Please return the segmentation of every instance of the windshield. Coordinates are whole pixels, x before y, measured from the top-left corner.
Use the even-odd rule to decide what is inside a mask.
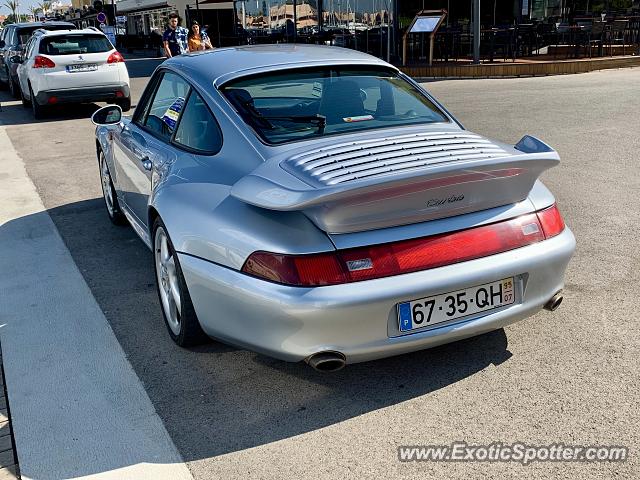
[[[42,40],[39,49],[39,53],[51,55],[68,55],[77,54],[98,53],[107,52],[113,49],[113,47],[105,35],[97,34],[71,34],[69,35],[49,37]]]
[[[52,25],[42,26],[44,25],[26,27],[22,27],[17,31],[17,35],[19,40],[19,45],[24,45],[29,39],[35,30],[42,29],[50,31],[61,30],[68,30],[77,28],[72,24],[67,25]]]
[[[449,121],[447,117],[426,97],[392,70],[357,69],[350,67],[344,69],[332,68],[295,70],[240,79],[224,85],[221,90],[247,123],[268,143],[275,144],[321,136],[389,127]]]

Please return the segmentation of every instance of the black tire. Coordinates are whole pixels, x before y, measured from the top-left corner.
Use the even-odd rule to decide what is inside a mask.
[[[131,98],[129,97],[125,97],[127,98],[116,99],[115,104],[119,106],[121,108],[123,112],[128,112],[131,108]]]
[[[191,300],[180,264],[166,227],[159,216],[153,222],[152,237],[152,241],[154,253],[154,267],[156,282],[156,288],[161,309],[167,330],[170,336],[175,343],[182,347],[188,347],[197,345],[208,342],[211,340],[204,332],[201,327]],[[161,228],[166,238],[169,252],[174,262],[176,275],[179,287],[181,300],[180,303],[178,332],[174,332],[169,322],[163,301],[161,289],[162,288],[158,267],[158,258],[160,251],[156,246],[156,237]]]
[[[8,85],[9,91],[13,98],[20,98],[20,88],[18,84],[10,77],[9,76]]]
[[[100,151],[99,154],[98,163],[103,194],[103,198],[109,219],[114,225],[123,226],[128,224],[126,217],[120,208],[117,196],[110,173],[109,168],[102,151]],[[105,191],[108,187],[109,191]]]
[[[0,80],[0,90],[3,90],[8,88],[8,86],[7,82]],[[5,74],[9,80],[10,77],[8,69],[5,66]]]
[[[38,103],[34,95],[31,87],[29,87],[32,112],[35,119],[43,119],[46,114],[46,108]]]

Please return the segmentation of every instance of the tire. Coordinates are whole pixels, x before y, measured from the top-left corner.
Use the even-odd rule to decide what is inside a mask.
[[[35,119],[41,119],[45,117],[46,111],[46,107],[39,105],[34,95],[31,87],[29,87],[32,112]]]
[[[98,161],[100,173],[101,183],[105,205],[109,218],[113,224],[120,226],[127,225],[127,220],[119,205],[116,192],[114,187],[106,160],[102,151],[100,151]]]
[[[209,337],[203,332],[193,306],[178,258],[165,226],[161,219],[158,217],[154,220],[152,237],[154,258],[154,266],[158,296],[166,327],[172,340],[181,347],[187,347],[209,342]]]
[[[3,90],[8,88],[8,85],[6,81],[0,80],[0,90]],[[5,74],[9,80],[10,77],[8,69],[5,66]]]
[[[115,104],[119,106],[121,108],[123,112],[128,112],[131,108],[131,98],[129,97],[128,97],[120,99],[116,99]]]
[[[13,98],[19,98],[20,93],[20,89],[16,82],[12,80],[9,76],[8,85],[9,91]]]

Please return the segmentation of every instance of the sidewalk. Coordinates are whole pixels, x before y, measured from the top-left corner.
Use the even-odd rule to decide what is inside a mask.
[[[0,125],[0,253],[0,335],[8,404],[11,410],[11,425],[22,479],[55,480],[76,478],[113,479],[193,480],[191,475],[86,283],[47,212],[4,128]],[[11,475],[13,452],[7,449],[0,454],[7,475]],[[6,417],[6,413],[0,419],[2,430],[0,445],[7,446]]]

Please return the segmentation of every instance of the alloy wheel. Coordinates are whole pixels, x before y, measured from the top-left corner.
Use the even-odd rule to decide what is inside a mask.
[[[174,255],[170,247],[168,237],[165,231],[162,227],[157,227],[154,240],[154,254],[156,265],[156,270],[157,280],[162,307],[169,327],[175,336],[180,335],[181,325],[181,315],[182,301],[180,288]]]

